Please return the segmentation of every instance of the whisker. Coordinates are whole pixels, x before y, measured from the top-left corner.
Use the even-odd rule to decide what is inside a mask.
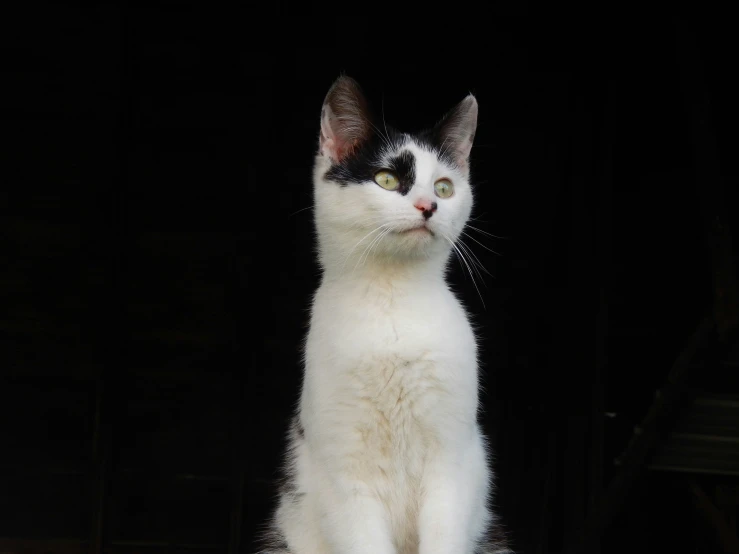
[[[314,205],[310,205],[312,206],[305,207],[298,210],[292,213],[288,216],[288,219],[299,213],[303,211],[308,210],[314,207]]]
[[[442,156],[446,153],[445,150],[445,146],[447,141],[449,137],[448,133],[445,137],[439,150],[439,155]]]
[[[464,231],[462,231],[463,234],[490,252],[500,256],[501,254],[493,250],[486,246],[476,239],[469,234]]]
[[[464,248],[470,258],[470,260],[480,268],[487,274],[492,277],[495,278],[485,267],[474,252],[470,247],[470,246],[464,243],[460,237],[458,244],[460,247]],[[484,285],[487,286],[486,282],[484,280],[482,275],[481,275],[478,270],[478,274]]]
[[[389,150],[393,150],[393,146],[389,138],[389,136],[383,135],[381,130],[375,125],[371,122],[370,123],[370,124],[376,131],[385,144]]]
[[[468,224],[467,227],[483,234],[497,239],[506,240],[510,240],[510,237],[506,237],[498,236]]]
[[[381,111],[383,123],[383,126],[385,130],[385,134],[388,139],[388,143],[390,142],[389,138],[389,134],[387,130],[387,127],[384,114],[384,93],[383,93],[381,101]]]
[[[449,242],[453,249],[457,252],[459,257],[464,263],[469,273],[473,283],[481,300],[484,309],[485,307],[485,303],[479,288],[472,272],[470,265],[464,256],[461,251],[457,246],[450,238],[445,235],[443,235],[445,239]]]
[[[470,256],[470,252],[463,246],[461,242],[456,242],[457,246],[466,254],[466,257],[472,268],[482,282],[483,286],[487,287],[487,283],[484,281],[484,277],[480,271],[478,265]]]
[[[381,238],[393,229],[391,228],[387,229],[383,229],[383,231],[370,242],[358,259],[352,271],[352,273],[356,270],[360,263],[364,264],[368,258],[372,248]],[[386,227],[391,224],[388,223],[377,229],[380,229]],[[364,257],[364,262],[362,261]]]
[[[373,248],[376,248],[385,236],[387,236],[393,229],[391,228],[386,229],[372,241],[368,247],[363,254],[364,258],[363,262],[361,256],[358,262],[361,262],[363,266],[368,260]],[[355,269],[357,267],[355,264]]]
[[[342,272],[346,265],[346,263],[351,256],[351,255],[359,244],[360,244],[370,236],[376,232],[380,230],[389,225],[389,223],[381,225],[371,231],[367,234],[354,245],[347,255],[342,266]]]

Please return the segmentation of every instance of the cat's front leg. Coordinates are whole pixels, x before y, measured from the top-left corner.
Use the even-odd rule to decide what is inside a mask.
[[[489,513],[486,505],[489,485],[488,469],[481,437],[477,435],[470,443],[461,448],[456,447],[429,460],[423,477],[423,498],[419,515],[420,554],[472,554],[490,519]]]
[[[386,510],[380,501],[368,491],[363,483],[333,480],[333,486],[323,496],[323,512],[322,525],[324,534],[333,554],[396,554],[392,540]]]

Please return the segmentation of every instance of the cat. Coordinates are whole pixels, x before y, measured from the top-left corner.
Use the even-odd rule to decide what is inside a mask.
[[[444,280],[448,260],[473,208],[473,191],[469,181],[469,159],[477,124],[478,103],[470,94],[432,128],[414,135],[398,132],[373,117],[358,83],[343,75],[331,86],[321,110],[319,147],[314,166],[315,221],[322,281],[314,297],[304,355],[304,376],[298,412],[289,431],[285,482],[261,554],[488,554],[510,552],[502,540],[490,540],[499,528],[488,506],[491,480],[485,439],[478,425],[478,380],[476,340],[465,311]]]

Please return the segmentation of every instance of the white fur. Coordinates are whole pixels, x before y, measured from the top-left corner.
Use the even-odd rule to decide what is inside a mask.
[[[301,554],[468,554],[499,551],[482,543],[493,518],[487,507],[491,481],[484,440],[477,423],[478,380],[475,338],[466,313],[443,279],[453,240],[457,240],[471,212],[473,200],[466,164],[450,167],[408,138],[404,145],[416,158],[416,183],[405,197],[371,183],[340,186],[323,178],[331,163],[327,154],[317,154],[314,174],[316,221],[323,281],[315,296],[305,354],[305,373],[298,417],[305,433],[292,432],[288,463],[290,488],[282,493],[272,529],[274,545],[263,552]],[[438,202],[438,210],[427,222],[434,235],[421,231],[402,232],[425,222],[414,203],[421,198]],[[443,176],[454,182],[455,194],[446,200],[434,196],[434,182]]]

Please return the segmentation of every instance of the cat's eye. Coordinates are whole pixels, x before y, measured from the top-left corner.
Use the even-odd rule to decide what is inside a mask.
[[[383,170],[376,173],[374,177],[375,182],[383,188],[392,191],[397,189],[400,184],[398,178],[392,173],[388,171]]]
[[[443,198],[448,198],[452,196],[454,192],[454,187],[451,181],[447,179],[441,179],[434,184],[435,193],[438,197]]]

